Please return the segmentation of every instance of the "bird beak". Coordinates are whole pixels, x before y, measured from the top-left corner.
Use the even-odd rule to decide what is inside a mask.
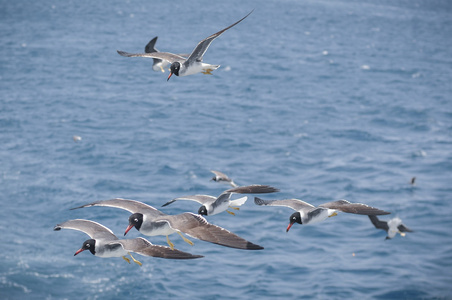
[[[134,227],[133,225],[129,225],[125,231],[124,236]]]
[[[290,223],[287,228],[286,231],[287,232],[288,232],[294,223]]]
[[[174,73],[170,72],[168,77],[167,80],[168,81],[171,77],[173,74]]]
[[[75,256],[80,253],[84,251],[86,249],[81,249],[83,248],[80,249],[77,251],[76,252],[74,255]]]

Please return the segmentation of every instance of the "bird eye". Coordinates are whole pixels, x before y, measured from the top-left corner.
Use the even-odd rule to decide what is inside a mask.
[[[136,218],[135,217],[134,222],[138,222],[138,219]]]

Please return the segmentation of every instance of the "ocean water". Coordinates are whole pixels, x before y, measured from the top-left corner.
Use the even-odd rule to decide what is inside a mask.
[[[452,3],[446,0],[342,1],[160,1],[0,1],[0,231],[0,299],[196,299],[452,299]],[[119,197],[143,201],[158,208],[172,198],[192,194],[218,195],[228,187],[209,180],[212,169],[223,171],[240,184],[269,184],[282,190],[277,194],[259,195],[264,199],[300,198],[315,205],[339,199],[361,202],[392,212],[382,220],[397,216],[415,232],[386,241],[384,231],[376,230],[365,216],[342,214],[313,226],[296,225],[286,234],[290,208],[255,206],[252,195],[235,217],[223,212],[207,219],[265,247],[263,251],[242,251],[195,240],[191,247],[176,235],[170,236],[178,249],[206,256],[199,260],[179,261],[140,257],[143,267],[126,263],[120,258],[99,259],[86,252],[74,257],[87,235],[71,230],[53,232],[53,226],[68,219],[83,218],[100,222],[122,237],[129,213],[120,209],[96,207],[72,211],[68,208],[99,200]],[[200,74],[166,80],[168,73],[153,72],[151,59],[120,57],[115,51],[142,52],[147,42],[158,35],[157,49],[177,53],[190,52],[200,40],[240,19],[253,9],[252,15],[214,41],[205,55],[204,62],[222,65],[210,76]],[[172,214],[198,210],[198,204],[182,200],[160,210]],[[148,237],[152,243],[166,245],[166,237]],[[138,231],[131,230],[128,237],[140,236]],[[74,143],[73,135],[83,138]],[[416,176],[415,186],[409,183]]]

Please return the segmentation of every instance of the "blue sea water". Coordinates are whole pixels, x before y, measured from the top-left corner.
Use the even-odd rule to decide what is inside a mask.
[[[206,1],[0,1],[0,232],[0,299],[195,299],[452,299],[452,3],[446,0],[354,1],[350,0]],[[140,257],[143,267],[126,263],[120,258],[99,259],[86,252],[72,256],[88,236],[72,230],[53,232],[53,225],[70,219],[83,218],[100,222],[122,237],[129,213],[120,209],[96,207],[70,211],[71,207],[98,200],[119,197],[143,201],[158,208],[172,198],[190,194],[219,195],[227,186],[210,181],[212,169],[223,171],[240,184],[269,184],[282,190],[278,194],[260,195],[263,199],[300,198],[315,205],[339,199],[361,202],[393,212],[382,220],[398,215],[414,232],[385,241],[385,232],[375,229],[365,216],[343,214],[311,226],[294,225],[289,233],[285,232],[291,210],[283,207],[259,207],[254,204],[252,195],[235,217],[225,213],[209,217],[208,220],[266,248],[261,251],[240,251],[196,240],[192,247],[173,234],[172,239],[178,249],[206,256],[199,260],[179,261]],[[157,49],[177,53],[190,52],[198,41],[240,19],[254,8],[249,17],[213,42],[203,61],[222,66],[210,76],[200,74],[166,80],[168,73],[153,72],[151,59],[120,57],[115,51],[142,52],[148,40],[158,35]],[[182,201],[160,209],[166,213],[197,212],[198,204]],[[166,245],[166,237],[148,237],[152,243]],[[138,231],[131,230],[128,236],[139,237]],[[83,138],[74,143],[74,134]],[[415,186],[409,183],[416,176]]]

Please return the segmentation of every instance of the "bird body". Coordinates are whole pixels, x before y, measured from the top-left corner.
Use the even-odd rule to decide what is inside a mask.
[[[384,215],[390,213],[361,203],[352,203],[346,200],[339,200],[322,204],[316,207],[304,201],[297,199],[273,200],[265,200],[255,197],[255,204],[262,206],[281,206],[288,207],[296,211],[290,217],[290,222],[286,230],[288,232],[294,223],[304,224],[305,225],[317,223],[323,221],[329,217],[336,216],[338,211],[349,213],[365,215]]]
[[[374,216],[370,215],[368,216],[372,223],[377,229],[381,229],[386,231],[387,235],[386,239],[390,239],[394,238],[397,233],[400,233],[401,236],[405,236],[405,232],[413,232],[411,229],[405,226],[400,218],[396,217],[387,221],[380,220],[377,216]]]
[[[164,246],[154,245],[146,239],[140,237],[132,239],[118,239],[110,229],[96,222],[82,219],[73,219],[57,225],[53,228],[56,232],[62,229],[72,229],[86,233],[91,238],[84,242],[81,248],[75,252],[74,256],[86,250],[88,250],[94,255],[101,258],[120,257],[130,263],[130,260],[125,256],[129,254],[133,261],[141,266],[141,262],[137,261],[129,252],[134,252],[144,256],[149,256],[173,259],[190,259],[203,257],[198,255],[194,255]]]
[[[141,53],[135,54],[122,51],[117,51],[121,56],[132,57],[147,57],[164,60],[171,64],[170,73],[167,79],[168,81],[173,74],[181,77],[201,73],[210,75],[212,71],[220,67],[220,65],[215,65],[203,63],[203,56],[213,41],[215,39],[227,30],[236,25],[242,21],[251,14],[252,11],[241,19],[233,24],[206,38],[199,42],[190,55],[186,58],[180,55],[167,52],[161,52]]]
[[[245,203],[248,197],[244,197],[234,200],[229,200],[233,194],[251,194],[272,193],[280,190],[267,185],[252,185],[248,186],[245,186],[229,189],[223,192],[217,197],[212,196],[208,195],[195,195],[187,196],[176,198],[162,205],[162,206],[166,206],[178,200],[188,200],[197,202],[203,205],[198,209],[198,214],[203,215],[214,215],[225,211],[230,214],[235,215],[234,213],[228,210],[228,207],[239,211],[239,207]]]

